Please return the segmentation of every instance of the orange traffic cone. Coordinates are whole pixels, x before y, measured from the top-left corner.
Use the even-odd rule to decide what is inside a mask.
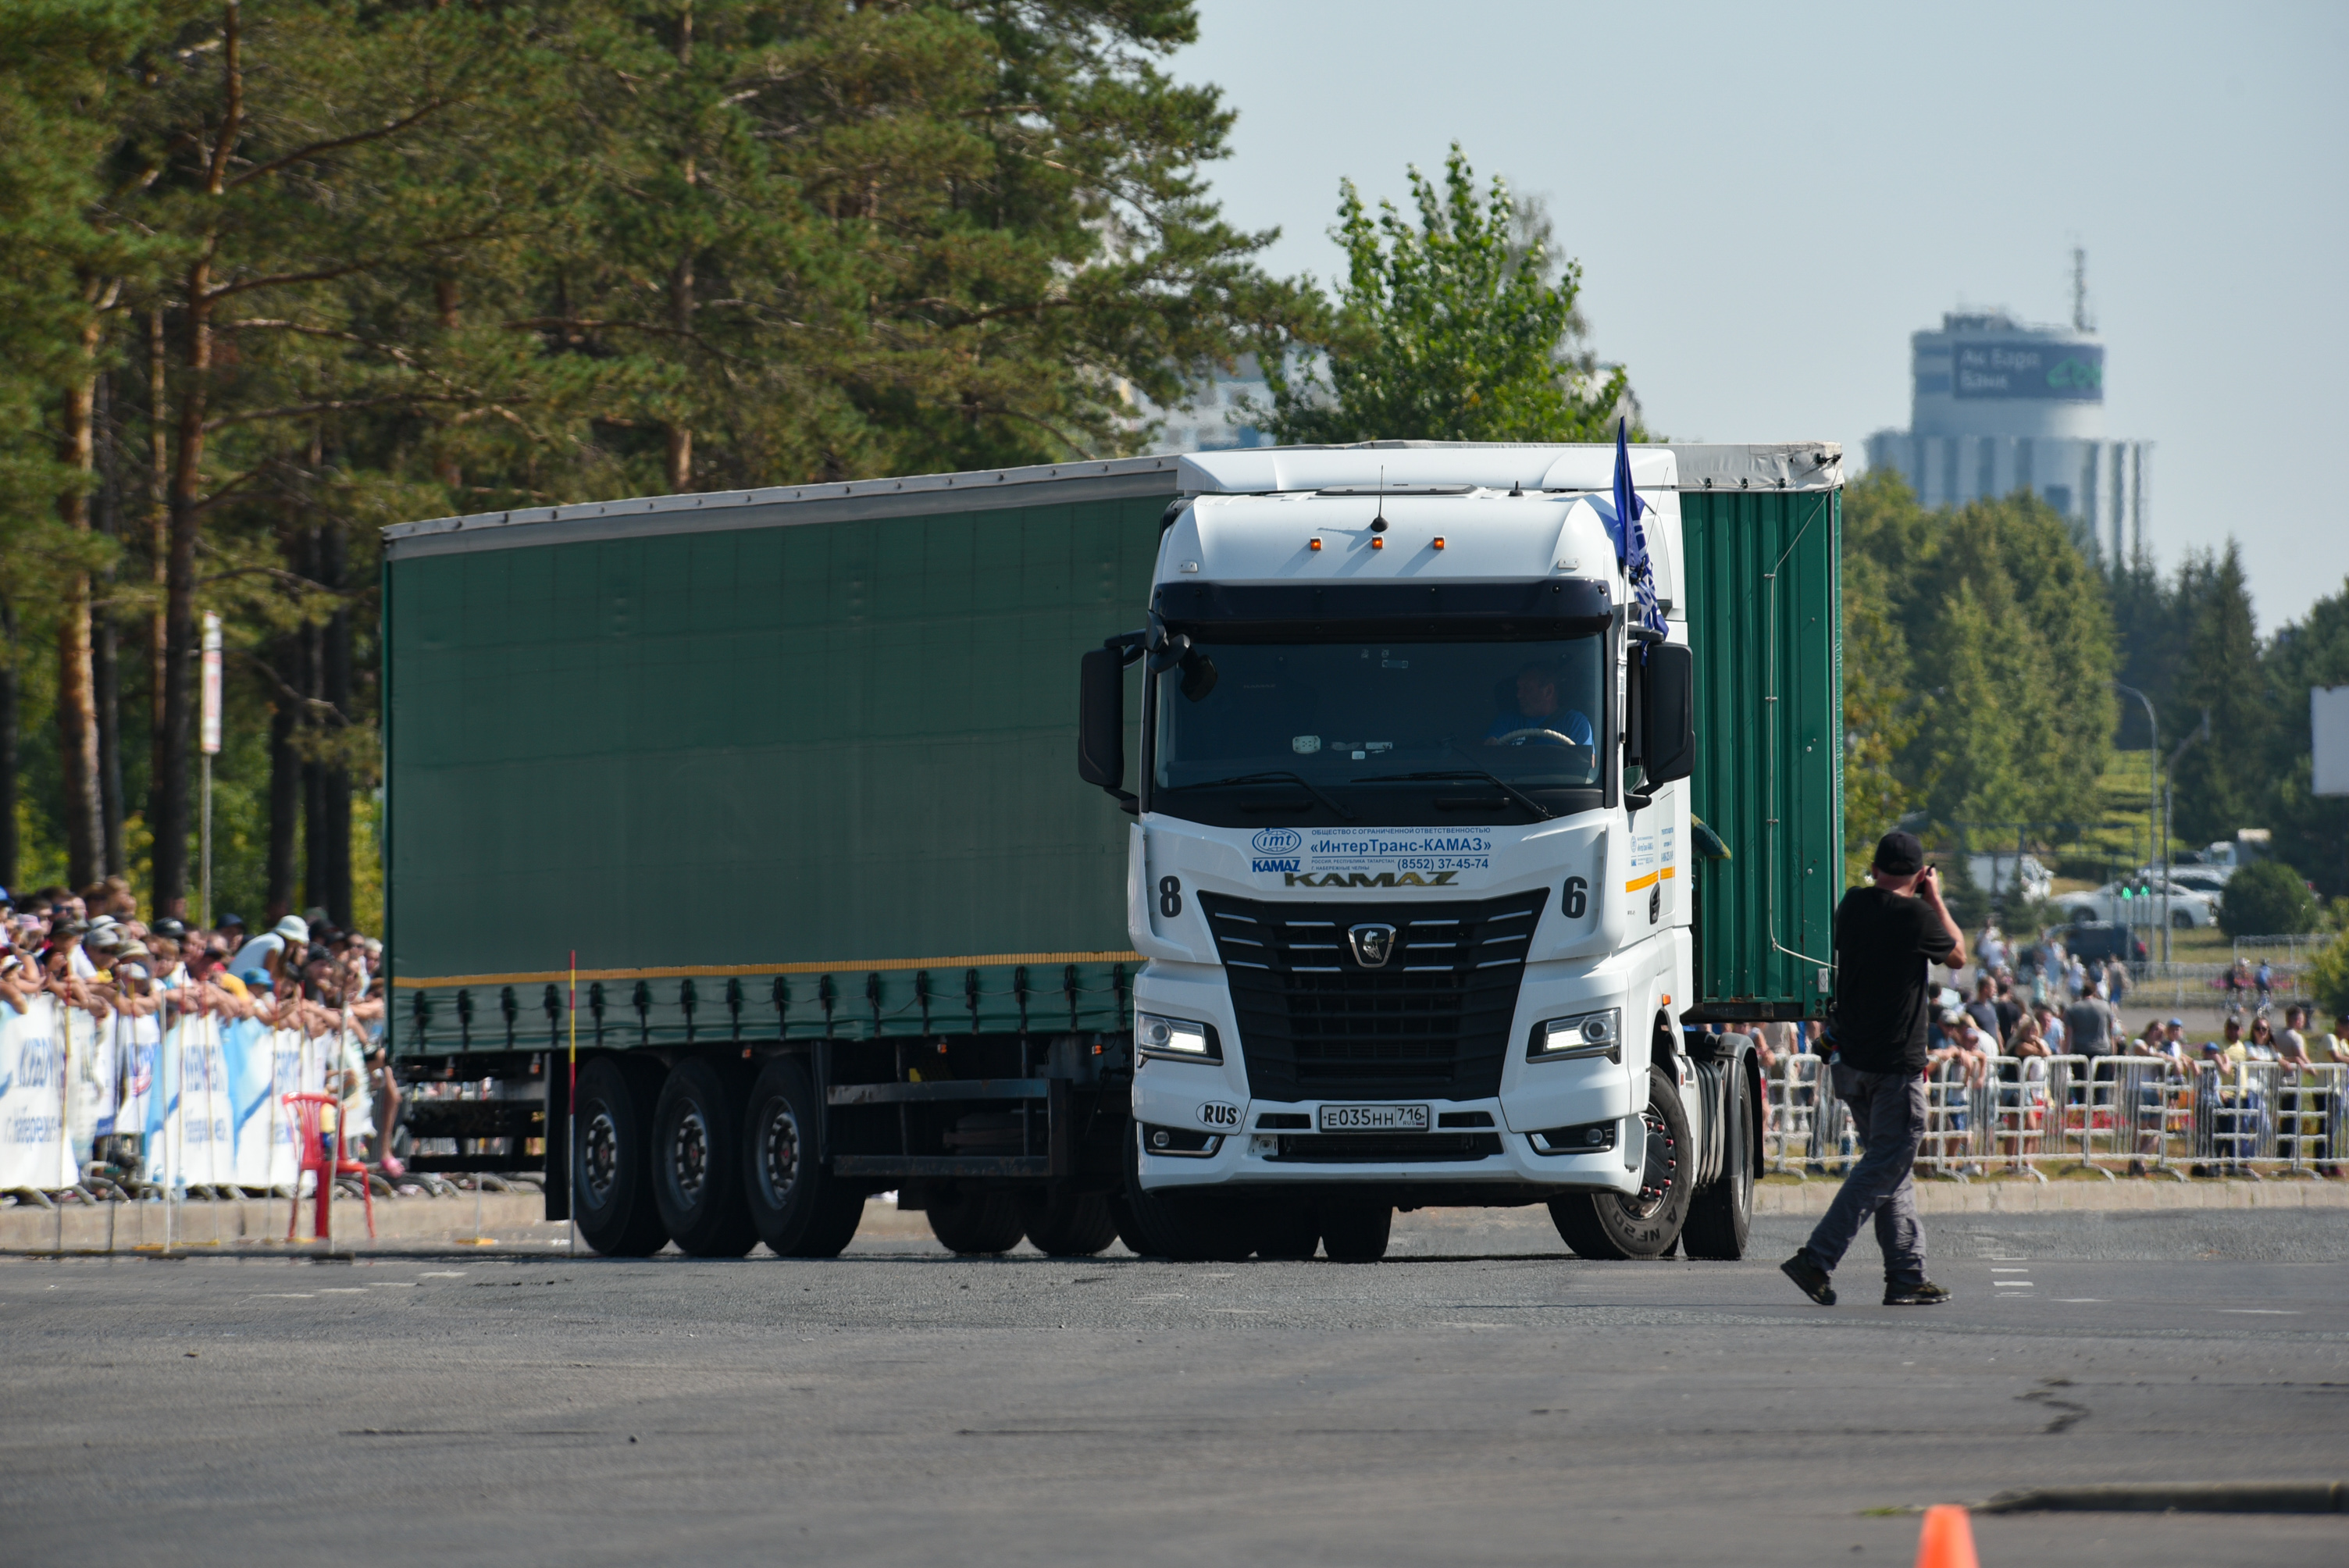
[[[1967,1509],[1958,1505],[1933,1505],[1925,1511],[1916,1568],[1979,1568]]]

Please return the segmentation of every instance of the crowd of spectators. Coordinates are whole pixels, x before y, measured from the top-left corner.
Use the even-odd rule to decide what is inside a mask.
[[[21,1015],[44,993],[98,1021],[154,1016],[161,1028],[191,1016],[256,1020],[270,1027],[339,1042],[326,1066],[326,1088],[342,1100],[345,1142],[389,1176],[402,1173],[389,1140],[398,1119],[398,1091],[385,1052],[381,941],[330,923],[322,910],[286,915],[261,933],[249,933],[240,915],[225,913],[207,930],[168,915],[144,921],[128,881],[116,875],[78,891],[54,885],[17,897],[0,888],[0,1004]]]

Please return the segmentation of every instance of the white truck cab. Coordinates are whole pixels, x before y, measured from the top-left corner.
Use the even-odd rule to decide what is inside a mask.
[[[1655,447],[1628,454],[1663,637],[1642,625],[1638,584],[1617,547],[1614,449],[1538,445],[1234,450],[1188,457],[1163,531],[1145,627],[1088,656],[1082,769],[1133,810],[1127,878],[1136,1029],[1129,1202],[1164,1251],[1206,1254],[1325,1241],[1332,1256],[1378,1254],[1394,1207],[1547,1202],[1577,1250],[1651,1256],[1676,1243],[1697,1191],[1752,1158],[1719,1130],[1746,1108],[1711,1104],[1740,1073],[1699,1072],[1677,1042],[1692,985],[1687,769],[1693,744],[1675,453]],[[1123,665],[1142,669],[1139,788],[1123,789]],[[1733,1227],[1742,1251],[1751,1176],[1731,1175]]]

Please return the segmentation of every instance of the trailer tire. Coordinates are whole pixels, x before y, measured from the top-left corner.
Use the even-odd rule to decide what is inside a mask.
[[[1060,1187],[1020,1194],[1019,1202],[1023,1229],[1030,1243],[1047,1255],[1067,1257],[1091,1256],[1102,1252],[1117,1236],[1119,1231],[1106,1195],[1096,1192],[1072,1192]]]
[[[1651,1065],[1649,1074],[1650,1094],[1643,1118],[1647,1124],[1641,1194],[1630,1198],[1613,1192],[1575,1193],[1554,1200],[1548,1205],[1557,1229],[1568,1246],[1583,1258],[1601,1260],[1652,1260],[1665,1256],[1681,1236],[1692,1198],[1685,1174],[1692,1146],[1687,1119],[1673,1077],[1660,1065]]]
[[[605,1057],[591,1062],[579,1076],[577,1106],[578,1148],[574,1157],[574,1211],[582,1237],[597,1254],[638,1258],[658,1252],[668,1237],[654,1195],[649,1157],[651,1109],[657,1091],[657,1065]]]
[[[742,1176],[748,1212],[760,1239],[778,1256],[814,1258],[835,1257],[854,1235],[863,1216],[864,1191],[839,1181],[816,1159],[813,1130],[821,1126],[822,1109],[804,1065],[793,1057],[779,1056],[770,1059],[754,1082],[744,1123]]]
[[[1309,1261],[1314,1258],[1321,1243],[1321,1222],[1311,1202],[1303,1197],[1283,1199],[1267,1206],[1260,1216],[1257,1256],[1266,1261]]]
[[[725,1073],[706,1059],[692,1058],[676,1064],[662,1087],[652,1119],[650,1168],[654,1198],[665,1228],[682,1251],[696,1257],[741,1257],[760,1240],[750,1214],[742,1174],[742,1073]]]
[[[1117,1238],[1134,1256],[1147,1255],[1149,1249],[1126,1194],[1122,1190],[1109,1197],[1110,1211],[1116,1228]]]
[[[1750,1238],[1754,1179],[1751,1119],[1754,1106],[1744,1061],[1733,1060],[1728,1064],[1722,1174],[1693,1197],[1681,1239],[1689,1258],[1735,1261],[1744,1257]]]
[[[933,1233],[940,1243],[959,1255],[975,1256],[1000,1254],[1017,1246],[1024,1233],[1019,1205],[1014,1194],[965,1184],[956,1187],[948,1199],[932,1195],[926,1212]]]
[[[1393,1210],[1390,1204],[1338,1200],[1325,1202],[1319,1206],[1319,1220],[1324,1250],[1330,1261],[1340,1263],[1374,1263],[1384,1258],[1390,1241]]]
[[[1220,1195],[1154,1194],[1143,1189],[1139,1181],[1140,1127],[1130,1121],[1124,1134],[1125,1199],[1143,1245],[1136,1252],[1176,1262],[1241,1262],[1257,1251],[1260,1231],[1258,1214],[1240,1201]]]

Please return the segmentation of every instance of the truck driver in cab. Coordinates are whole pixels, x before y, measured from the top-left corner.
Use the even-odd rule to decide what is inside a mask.
[[[1483,738],[1487,745],[1528,743],[1592,747],[1595,743],[1595,730],[1589,718],[1579,711],[1560,704],[1557,674],[1550,664],[1538,660],[1526,663],[1516,676],[1515,710],[1502,712]]]

